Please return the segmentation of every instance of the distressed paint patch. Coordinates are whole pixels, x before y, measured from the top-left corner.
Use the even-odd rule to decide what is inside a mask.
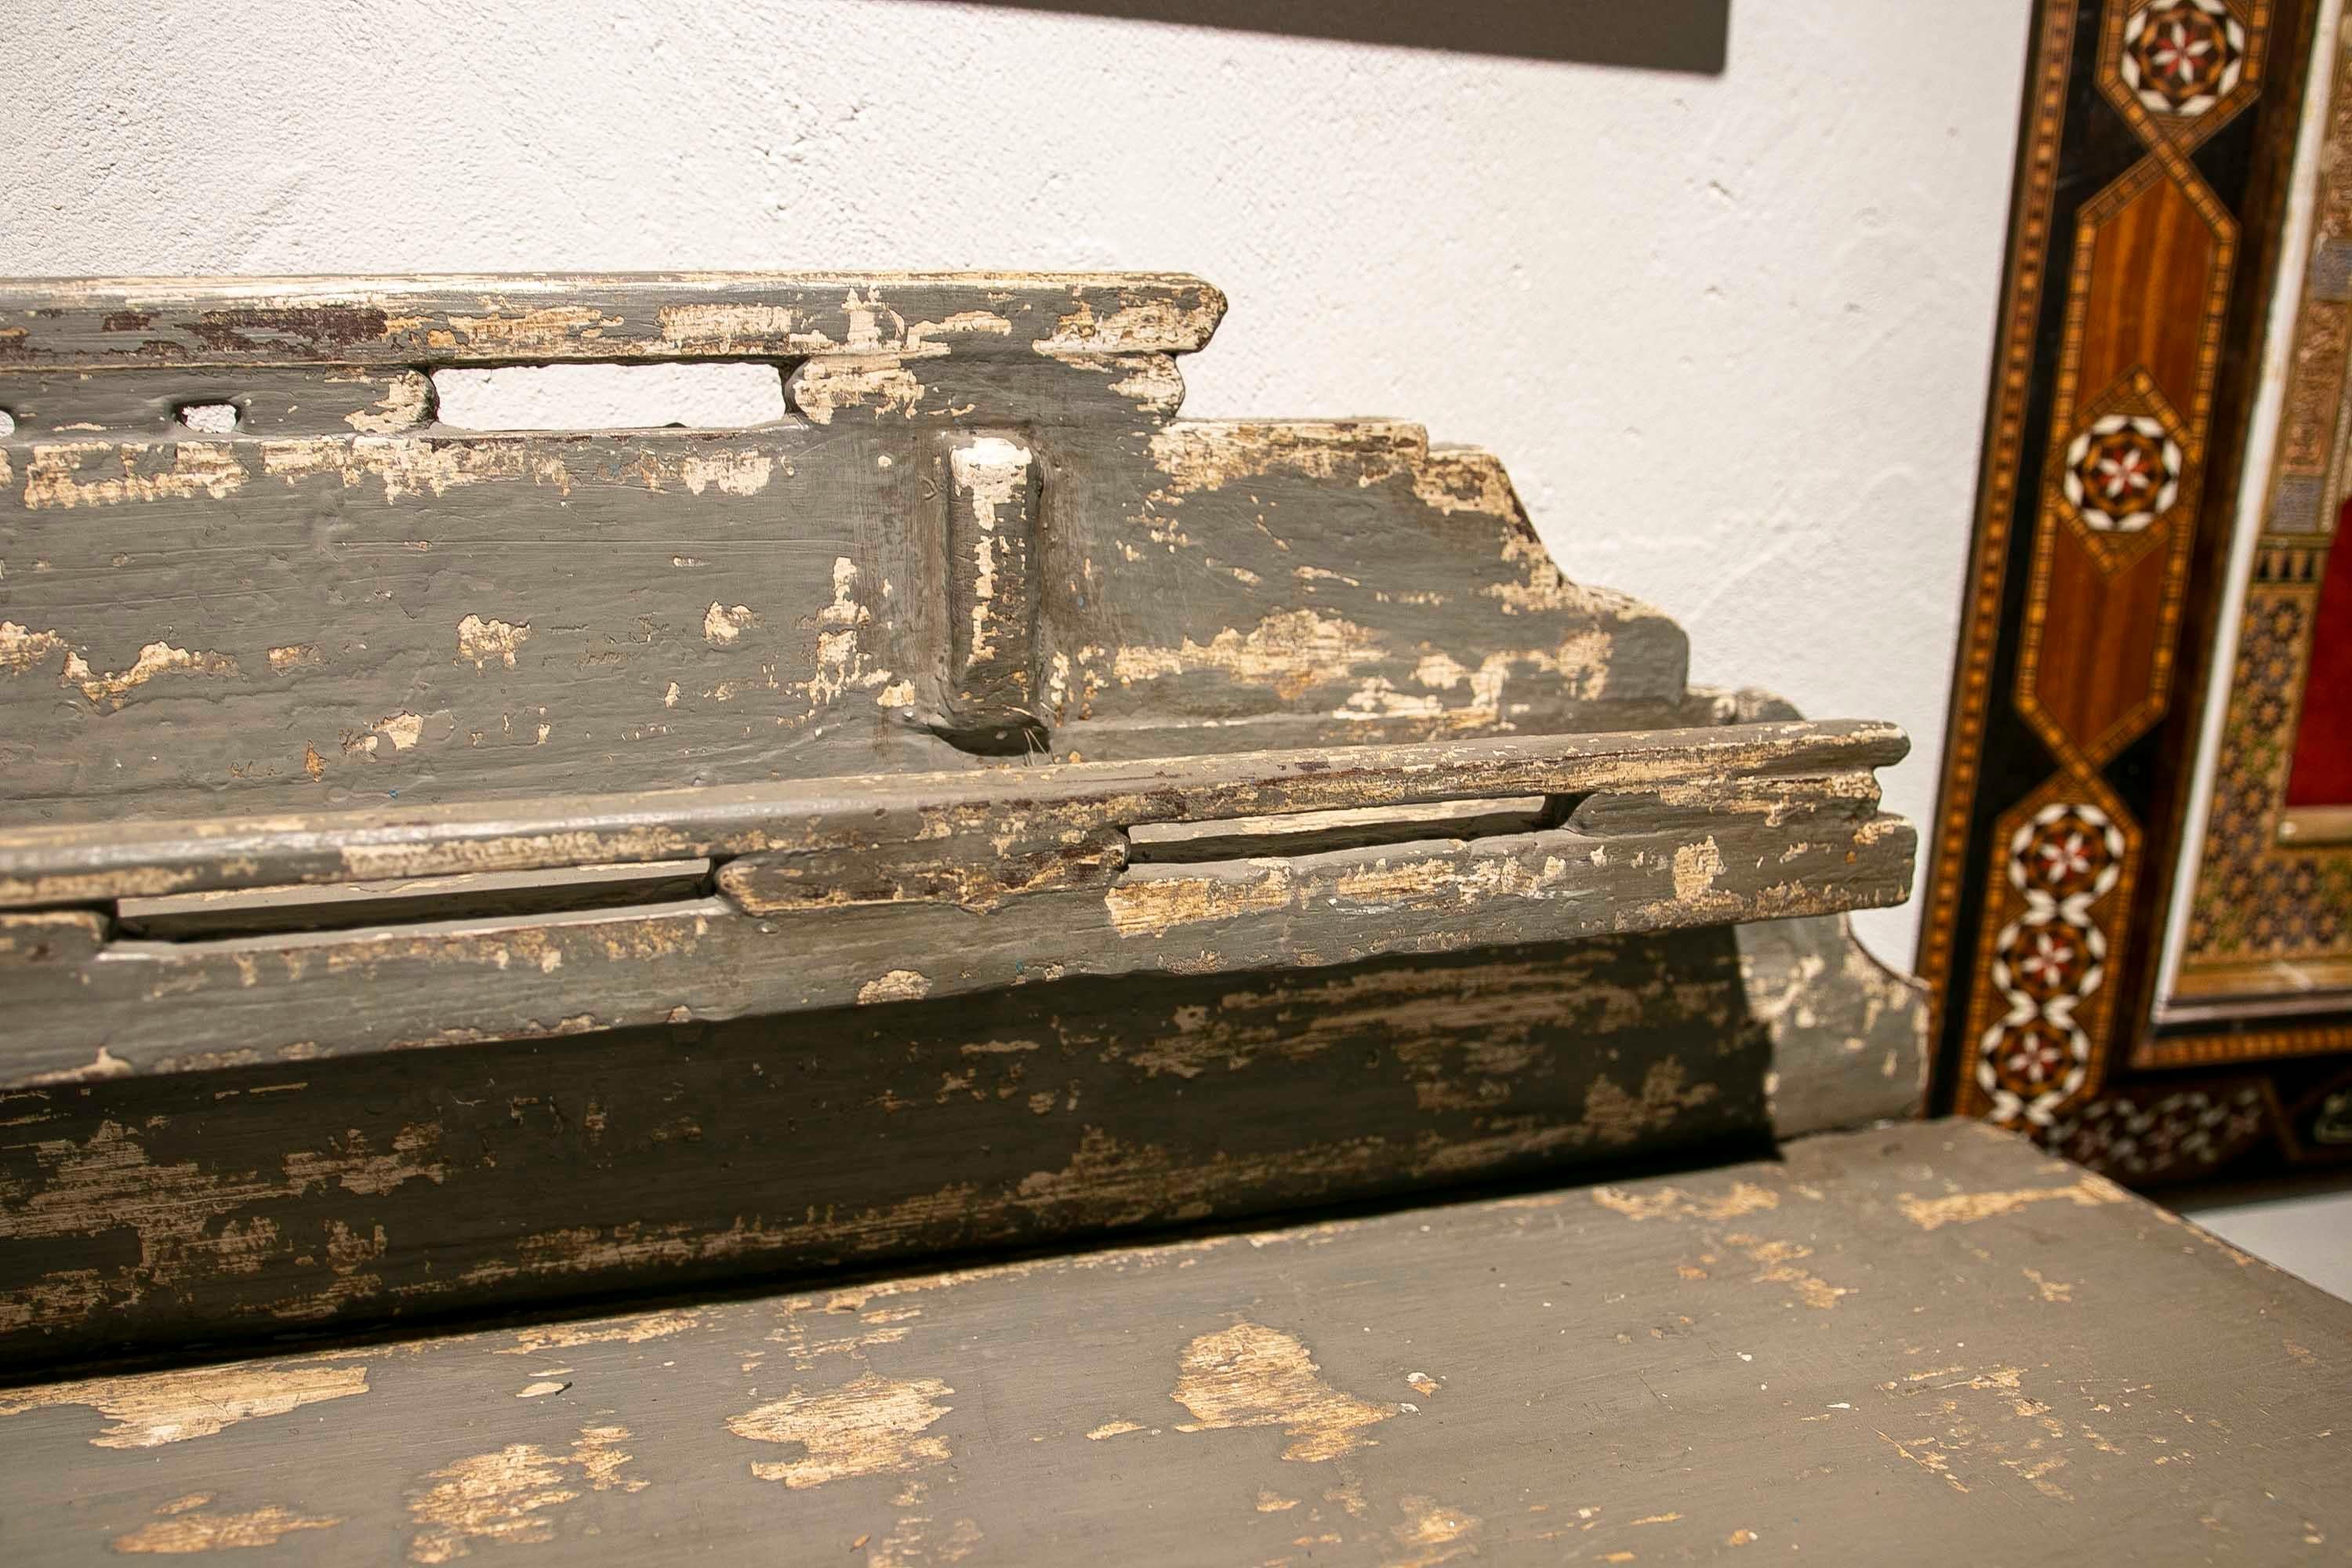
[[[380,1152],[356,1129],[327,1141],[323,1149],[293,1151],[284,1155],[282,1184],[253,1171],[225,1180],[194,1163],[153,1164],[136,1131],[106,1121],[85,1141],[60,1139],[33,1145],[40,1170],[37,1187],[0,1216],[0,1237],[14,1240],[79,1237],[127,1228],[138,1237],[138,1256],[104,1273],[82,1270],[70,1282],[61,1276],[0,1292],[0,1331],[83,1318],[101,1305],[135,1301],[152,1290],[177,1290],[194,1280],[258,1272],[269,1259],[311,1249],[286,1237],[263,1206],[332,1184],[364,1196],[381,1195],[411,1180],[443,1181],[446,1167],[426,1156],[437,1148],[443,1131],[437,1124],[409,1124],[393,1135],[389,1151]],[[322,1245],[332,1279],[320,1289],[272,1301],[268,1310],[279,1317],[311,1317],[381,1288],[381,1279],[362,1268],[383,1249],[381,1231],[368,1239],[331,1220]]]
[[[412,1180],[426,1180],[438,1186],[446,1180],[446,1167],[437,1161],[426,1163],[422,1156],[439,1146],[444,1131],[439,1123],[406,1124],[392,1136],[389,1152],[377,1154],[361,1129],[350,1129],[340,1138],[330,1139],[324,1151],[295,1151],[285,1155],[283,1168],[299,1191],[332,1182],[350,1192],[365,1195],[382,1195]]]
[[[317,645],[296,644],[272,647],[266,650],[267,661],[272,673],[283,673],[298,668],[316,667],[324,663],[323,656]]]
[[[1168,479],[1160,495],[1171,497],[1220,489],[1250,479],[1284,473],[1323,482],[1349,477],[1362,489],[1407,472],[1427,454],[1426,434],[1419,425],[1375,421],[1301,423],[1181,421],[1154,433],[1149,445],[1152,462]]]
[[[832,564],[832,600],[818,612],[815,652],[808,690],[811,716],[855,685],[873,685],[887,679],[887,671],[867,672],[860,645],[860,628],[871,623],[873,613],[856,600],[856,592],[859,571],[852,558],[839,555]]]
[[[491,660],[500,661],[507,668],[515,668],[517,650],[532,635],[530,623],[516,624],[494,618],[486,620],[471,612],[457,623],[457,662],[471,661],[478,670],[484,670]]]
[[[1406,1494],[1398,1500],[1402,1521],[1391,1527],[1390,1535],[1404,1548],[1444,1548],[1384,1563],[1383,1568],[1433,1568],[1465,1553],[1475,1554],[1472,1542],[1483,1523],[1479,1516],[1421,1494]]]
[[[1229,627],[1220,630],[1204,645],[1188,637],[1176,648],[1143,647],[1119,647],[1112,657],[1112,674],[1123,683],[1203,670],[1218,671],[1242,682],[1270,687],[1285,700],[1295,700],[1315,686],[1348,681],[1360,667],[1385,657],[1384,640],[1375,632],[1342,618],[1323,616],[1310,607],[1273,613],[1246,633]]]
[[[92,1446],[109,1448],[149,1448],[213,1435],[244,1420],[283,1415],[307,1405],[367,1393],[367,1367],[304,1363],[251,1363],[92,1379],[0,1391],[0,1417],[63,1405],[87,1405],[110,1423],[88,1440]]]
[[[407,372],[388,381],[384,396],[370,408],[346,414],[344,422],[361,434],[387,435],[425,424],[430,400],[430,379],[421,372]]]
[[[1123,937],[1140,935],[1159,936],[1183,924],[1228,920],[1246,913],[1280,911],[1291,908],[1299,886],[1289,866],[1276,859],[1249,862],[1258,871],[1254,877],[1184,876],[1127,879],[1113,884],[1105,893],[1105,905],[1111,925]]]
[[[952,483],[969,500],[976,530],[971,642],[967,663],[976,664],[993,656],[995,649],[996,559],[1001,521],[1027,485],[1032,457],[1028,447],[1001,437],[982,437],[951,449],[950,462]]]
[[[414,749],[421,738],[424,721],[421,715],[404,710],[377,720],[368,731],[346,736],[342,747],[347,752],[378,754],[387,741],[394,752]]]
[[[919,999],[928,994],[932,987],[932,980],[918,972],[905,969],[894,969],[859,987],[856,999],[861,1005],[896,1001]]]
[[[410,1498],[408,1511],[416,1527],[406,1552],[410,1563],[441,1564],[469,1555],[476,1542],[506,1545],[541,1543],[554,1539],[554,1521],[545,1511],[578,1499],[583,1485],[595,1490],[642,1491],[649,1482],[618,1475],[633,1457],[616,1446],[631,1437],[629,1429],[617,1426],[583,1426],[569,1453],[558,1454],[528,1443],[470,1457],[425,1476],[433,1484]]]
[[[898,357],[809,359],[793,376],[789,390],[794,409],[818,426],[829,426],[841,411],[871,405],[877,420],[895,411],[911,420],[926,389],[912,371]]]
[[[1643,1192],[1604,1185],[1591,1189],[1593,1203],[1634,1221],[1665,1218],[1673,1220],[1690,1218],[1719,1221],[1779,1207],[1779,1194],[1746,1181],[1734,1181],[1725,1192],[1710,1194],[1688,1192],[1671,1185]]]
[[[1734,1233],[1725,1237],[1726,1245],[1738,1248],[1760,1267],[1753,1282],[1780,1284],[1791,1288],[1805,1305],[1817,1310],[1832,1310],[1843,1296],[1853,1293],[1852,1288],[1835,1287],[1798,1265],[1800,1260],[1811,1257],[1811,1247],[1793,1242],[1768,1240],[1749,1235]]]
[[[562,451],[530,441],[509,438],[455,439],[383,436],[284,439],[267,442],[260,447],[263,471],[291,485],[318,475],[334,476],[348,490],[373,479],[381,482],[387,503],[413,495],[442,496],[451,489],[499,480],[523,479],[569,494],[572,478]]]
[[[1500,460],[1493,453],[1475,447],[1441,447],[1430,448],[1413,469],[1413,492],[1424,504],[1448,516],[1465,511],[1517,521],[1523,514],[1513,487]]]
[[[771,481],[777,463],[770,454],[755,450],[701,452],[680,458],[677,467],[677,479],[692,495],[699,496],[712,488],[725,494],[745,497],[760,494]],[[657,492],[662,487],[657,479],[648,480],[648,489]]]
[[[1555,614],[1621,623],[1666,619],[1656,608],[1622,592],[1578,584],[1567,578],[1530,527],[1522,521],[1505,531],[1499,545],[1501,560],[1517,572],[1517,580],[1486,585],[1480,593],[1496,599],[1506,615],[1536,615]]]
[[[93,1082],[133,1075],[136,1069],[131,1063],[113,1056],[109,1047],[101,1044],[92,1061],[80,1067],[61,1069],[33,1075],[24,1080],[27,1084],[39,1085]]]
[[[1181,407],[1187,388],[1175,358],[1168,354],[1119,355],[1070,353],[1057,356],[1065,365],[1116,378],[1108,385],[1113,395],[1129,401],[1139,414],[1171,416]]]
[[[155,1511],[163,1517],[111,1540],[112,1550],[123,1553],[183,1554],[272,1546],[287,1535],[297,1531],[333,1528],[342,1522],[339,1517],[310,1517],[276,1504],[241,1512],[185,1511],[182,1506],[189,1500],[176,1500]]]
[[[1178,298],[1122,292],[1120,305],[1101,313],[1083,296],[1057,320],[1054,331],[1033,344],[1036,353],[1052,355],[1077,353],[1103,353],[1131,349],[1192,349],[1205,342],[1226,309],[1224,299],[1216,289],[1202,287]]]
[[[63,654],[69,659],[75,655],[72,645],[53,630],[36,631],[12,620],[0,620],[0,666],[14,675],[20,675],[54,654]]]
[[[2064,1186],[1957,1194],[1924,1198],[1906,1193],[1898,1195],[1898,1206],[1906,1218],[1922,1229],[1932,1231],[1948,1224],[1969,1224],[2011,1214],[2035,1203],[2063,1202],[2088,1208],[2127,1200],[2129,1194],[2106,1179],[2086,1171],[2076,1182]]]
[[[1307,1346],[1293,1333],[1244,1321],[1226,1330],[1201,1335],[1187,1344],[1180,1358],[1178,1384],[1170,1396],[1192,1413],[1194,1421],[1178,1426],[1179,1432],[1279,1426],[1292,1440],[1282,1455],[1286,1461],[1318,1462],[1340,1458],[1370,1444],[1363,1430],[1400,1415],[1399,1406],[1363,1400],[1338,1390],[1324,1380]]]
[[[23,505],[29,510],[186,500],[201,495],[218,501],[241,489],[248,477],[233,447],[225,444],[185,442],[164,445],[98,443],[46,444],[34,447],[26,467]],[[169,454],[169,467],[158,466],[164,454]],[[111,458],[111,470],[100,459]]]
[[[181,674],[229,679],[238,675],[238,665],[233,657],[216,652],[193,651],[159,641],[142,646],[131,666],[120,672],[94,673],[79,653],[68,652],[60,682],[78,687],[91,703],[110,702],[116,710],[124,706],[130,692],[163,674]]]
[[[847,1477],[914,1472],[951,1458],[946,1439],[924,1434],[954,1408],[937,1402],[955,1390],[935,1378],[891,1382],[870,1371],[841,1387],[810,1393],[794,1387],[787,1396],[727,1420],[733,1434],[754,1441],[800,1444],[805,1452],[798,1460],[753,1462],[751,1472],[761,1479],[782,1480],[788,1489],[806,1489]]]
[[[519,353],[557,353],[602,339],[606,329],[625,326],[623,317],[604,315],[594,307],[583,305],[548,306],[522,311],[505,310],[502,302],[485,300],[487,314],[477,317],[448,315],[448,331],[434,331],[427,337],[432,347],[466,347]]]
[[[737,642],[744,631],[755,623],[757,617],[748,606],[741,605],[725,606],[714,600],[708,607],[702,623],[704,638],[709,645],[717,647],[729,647]]]
[[[1686,1070],[1678,1058],[1669,1058],[1653,1064],[1646,1071],[1639,1095],[1630,1094],[1604,1075],[1598,1076],[1588,1091],[1581,1128],[1591,1138],[1606,1145],[1621,1147],[1637,1142],[1646,1136],[1669,1130],[1682,1111],[1707,1104],[1717,1096],[1716,1085],[1706,1082],[1686,1084]]]
[[[788,305],[713,303],[671,305],[660,309],[656,321],[663,347],[715,353],[797,352],[831,344],[824,333],[804,331],[805,318]]]
[[[684,1310],[668,1310],[625,1321],[536,1326],[518,1331],[515,1343],[494,1353],[537,1355],[552,1349],[570,1349],[592,1344],[613,1343],[636,1344],[674,1335],[695,1328],[701,1321],[698,1313]]]

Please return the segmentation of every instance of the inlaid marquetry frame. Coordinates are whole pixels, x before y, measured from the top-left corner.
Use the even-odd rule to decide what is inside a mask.
[[[2278,250],[2318,0],[2044,0],[2034,10],[2010,249],[1938,814],[1932,832],[1918,967],[1939,1000],[1937,1104],[2005,1122],[2126,1178],[2160,1182],[2212,1171],[2259,1147],[2291,1152],[2287,1111],[2319,1091],[2307,1074],[2158,1072],[2157,980],[2196,749]],[[2183,1049],[2163,1068],[2238,1062],[2286,1043],[2247,1037],[2242,1047]]]

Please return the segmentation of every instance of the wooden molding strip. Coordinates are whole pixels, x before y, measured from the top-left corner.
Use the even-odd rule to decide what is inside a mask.
[[[227,1065],[186,1042],[236,1040],[236,1061],[263,1061],[915,1000],[1079,976],[1250,972],[1827,913],[1896,903],[1908,895],[1916,836],[1907,822],[1878,813],[1872,768],[1903,754],[1901,733],[1879,724],[1765,724],[1707,731],[1512,738],[1452,746],[1391,748],[1356,767],[1312,752],[1240,755],[1178,764],[1091,764],[634,798],[563,816],[470,809],[408,822],[247,825],[239,831],[66,829],[0,847],[16,890],[125,898],[159,878],[179,889],[330,880],[362,867],[375,878],[702,856],[719,859],[716,894],[660,903],[173,942],[117,940],[103,906],[0,914],[0,984],[16,1021],[0,1058],[0,1084]],[[1540,827],[1479,816],[1399,843],[1384,825],[1365,842],[1286,855],[1129,864],[1127,830],[1145,824],[1240,818],[1254,836],[1276,814],[1318,813],[1316,845],[1332,846],[1327,812],[1419,801],[1513,800],[1536,794],[1552,802]]]
[[[1200,279],[1179,274],[640,273],[345,278],[13,279],[0,285],[0,376],[40,371],[328,364],[405,369],[419,365],[539,362],[967,355],[1070,356],[1189,353],[1204,346],[1226,308],[1223,294]]]
[[[1628,732],[1514,736],[1446,743],[1244,752],[1198,757],[852,777],[651,792],[206,821],[117,822],[0,828],[0,909],[75,905],[171,893],[768,853],[868,860],[959,836],[1001,863],[1040,855],[1066,858],[1077,835],[1104,835],[1142,825],[1531,795],[1619,794],[1701,799],[1741,784],[1867,773],[1902,759],[1910,742],[1895,725],[1843,720]]]

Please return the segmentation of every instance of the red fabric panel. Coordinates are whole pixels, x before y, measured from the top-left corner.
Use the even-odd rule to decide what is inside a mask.
[[[2289,807],[2352,805],[2352,501],[2348,500],[2339,516],[2336,541],[2328,553],[2318,605],[2312,652],[2286,796]]]

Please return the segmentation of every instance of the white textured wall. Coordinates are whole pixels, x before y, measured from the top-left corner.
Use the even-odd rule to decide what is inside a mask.
[[[1887,781],[1894,806],[1922,818],[1931,806],[1981,419],[2022,64],[2027,0],[1969,0],[1961,28],[1948,0],[1733,0],[1728,69],[1714,78],[1442,55],[897,0],[711,0],[697,5],[412,0],[301,8],[238,0],[0,0],[8,173],[0,181],[0,274],[656,268],[1149,268],[1198,271],[1234,300],[1216,344],[1187,365],[1196,415],[1401,415],[1502,452],[1549,543],[1572,574],[1643,595],[1690,627],[1696,679],[1775,687],[1816,716],[1887,716],[1907,726],[1918,749]],[[1916,919],[1909,910],[1867,918],[1874,946],[1907,962]]]

